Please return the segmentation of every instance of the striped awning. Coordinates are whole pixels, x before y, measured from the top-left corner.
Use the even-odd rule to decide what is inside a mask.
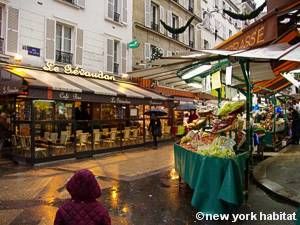
[[[56,91],[75,93],[90,94],[108,96],[114,97],[119,96],[129,98],[142,99],[167,100],[167,98],[155,93],[151,92],[140,87],[133,83],[124,82],[120,81],[109,81],[91,78],[88,78],[64,74],[58,73],[53,73],[44,71],[25,68],[13,68],[5,68],[5,70],[24,79],[30,88],[44,89]]]

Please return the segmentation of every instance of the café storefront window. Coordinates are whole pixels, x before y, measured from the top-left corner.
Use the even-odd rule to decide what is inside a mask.
[[[11,103],[12,107],[11,120],[12,134],[10,139],[13,159],[35,163],[67,158],[82,157],[100,153],[123,149],[134,146],[142,145],[153,140],[148,130],[150,118],[144,115],[146,109],[153,107],[151,102],[156,99],[155,107],[167,106],[165,97],[160,96],[141,88],[136,85],[128,83],[105,81],[92,78],[83,78],[78,76],[66,75],[59,73],[19,68],[18,74],[21,70],[22,85],[13,96]],[[161,118],[163,139],[167,138],[166,131],[169,124],[168,108],[164,108],[168,115]],[[12,72],[8,72],[10,76],[20,76]],[[0,93],[1,97],[5,98],[3,93]]]

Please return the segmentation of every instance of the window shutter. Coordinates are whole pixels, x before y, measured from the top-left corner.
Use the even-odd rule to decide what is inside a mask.
[[[168,10],[167,15],[167,24],[170,26],[172,26],[172,11],[170,10]],[[168,33],[168,36],[171,37],[172,37],[172,35],[169,31]]]
[[[184,6],[188,11],[189,7],[189,0],[185,0],[185,4]]]
[[[161,5],[159,8],[160,8],[160,21],[161,19],[164,23],[165,21],[165,16],[164,9]],[[160,33],[164,34],[164,28],[160,22],[159,21]]]
[[[151,44],[149,43],[145,43],[144,48],[144,53],[145,61],[148,62],[151,60]]]
[[[77,0],[77,5],[82,8],[85,8],[86,0]]]
[[[47,60],[54,61],[55,59],[55,21],[50,19],[46,19],[46,42],[45,59]]]
[[[180,34],[179,35],[179,40],[180,42],[184,42],[184,34],[182,33]],[[180,16],[179,18],[179,27],[182,27],[183,25],[183,20]]]
[[[81,29],[77,29],[77,33],[76,48],[76,63],[77,65],[81,65],[83,64],[82,60],[83,62],[83,30]]]
[[[114,16],[114,0],[106,0],[106,17],[113,20]]]
[[[114,41],[111,39],[107,39],[106,54],[107,57],[106,58],[107,62],[106,60],[106,71],[109,72],[113,73],[113,55],[114,51],[113,49],[114,45]]]
[[[122,61],[121,59],[122,67],[122,73],[126,73],[127,71],[127,45],[126,43],[122,43]]]
[[[123,0],[123,5],[122,9],[123,7],[122,12],[122,22],[126,24],[128,23],[128,2],[127,0]]]
[[[18,51],[18,36],[19,18],[19,10],[11,7],[8,7],[7,20],[8,21],[7,24],[8,28],[7,29],[7,49],[6,49],[8,53],[17,53]]]
[[[151,1],[149,0],[144,0],[145,6],[145,26],[151,28],[151,24],[150,20],[151,14],[150,16],[151,12]]]

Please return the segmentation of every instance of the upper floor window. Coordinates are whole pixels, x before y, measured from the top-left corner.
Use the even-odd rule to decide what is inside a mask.
[[[189,0],[188,10],[193,13],[194,11],[194,0]]]
[[[215,8],[217,8],[218,10],[219,6],[219,0],[215,0]]]
[[[74,5],[76,7],[85,8],[85,1],[87,0],[57,0],[59,1],[68,3]]]
[[[222,3],[223,11],[222,9],[222,15],[225,16],[225,14],[223,10],[225,9],[226,9],[226,4],[224,0]]]
[[[151,28],[156,31],[160,30],[159,29],[158,21],[159,19],[159,6],[152,2],[151,3]]]
[[[111,20],[120,23],[127,23],[127,7],[128,3],[127,0],[105,0],[106,2],[107,7],[106,12],[106,17]]]
[[[113,73],[118,74],[120,72],[119,69],[120,63],[119,63],[120,47],[120,42],[116,40],[114,40],[114,47],[113,49],[114,51],[113,64],[114,62],[113,67]]]
[[[56,26],[56,58],[55,56],[56,62],[64,63],[71,64],[72,64],[73,59],[72,46],[72,27],[68,26],[64,24],[57,23]]]
[[[189,46],[192,48],[196,47],[195,46],[195,37],[194,39],[195,35],[194,27],[195,26],[191,25],[189,27]]]
[[[231,35],[233,34],[231,29],[229,29],[229,37],[233,36]]]
[[[108,38],[106,43],[106,71],[109,72],[117,74],[121,73],[126,73],[127,69],[127,58],[128,60],[127,51],[127,44],[118,40]]]
[[[4,27],[3,20],[3,14],[4,10],[3,6],[0,5],[0,53],[4,53],[4,40],[3,36],[4,38],[3,25]]]
[[[209,49],[209,42],[208,41],[204,39],[204,49]]]
[[[174,28],[178,28],[179,24],[179,20],[178,16],[177,16],[173,14],[172,15],[172,27]],[[172,38],[176,39],[177,41],[178,39],[178,34],[176,34],[172,33]]]

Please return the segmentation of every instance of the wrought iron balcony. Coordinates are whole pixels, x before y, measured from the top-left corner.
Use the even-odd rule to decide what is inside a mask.
[[[113,73],[118,74],[119,72],[119,64],[118,63],[114,63],[113,68]]]
[[[159,25],[153,22],[151,22],[151,28],[156,31],[158,32],[159,30]]]
[[[68,52],[64,52],[59,50],[56,50],[56,62],[64,63],[68,64],[72,64],[73,54]]]
[[[120,22],[120,14],[118,12],[114,12],[114,21],[119,22]]]
[[[194,41],[191,41],[190,39],[189,43],[189,47],[194,48]]]
[[[194,8],[191,6],[190,5],[188,10],[193,13],[194,13]]]

